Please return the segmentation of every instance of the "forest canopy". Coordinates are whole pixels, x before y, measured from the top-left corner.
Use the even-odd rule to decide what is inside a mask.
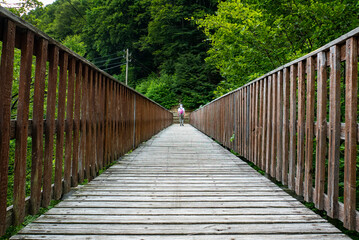
[[[44,6],[36,0],[26,0],[21,9],[11,9],[16,13],[46,33],[94,63],[100,68],[113,75],[121,81],[125,80],[125,53],[128,48],[130,53],[129,85],[167,108],[183,103],[186,108],[194,109],[229,91],[233,90],[263,74],[316,49],[334,39],[359,26],[359,4],[357,0],[230,0],[224,1],[208,0],[57,0],[52,4]],[[29,11],[25,10],[29,7],[36,9]]]

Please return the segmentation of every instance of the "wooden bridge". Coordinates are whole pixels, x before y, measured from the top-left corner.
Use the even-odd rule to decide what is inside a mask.
[[[27,214],[38,214],[40,207],[48,207],[52,199],[58,200],[64,198],[62,202],[22,230],[12,239],[159,239],[347,239],[345,235],[255,171],[244,162],[214,142],[212,138],[254,164],[308,202],[313,202],[318,209],[326,211],[329,217],[342,221],[345,228],[358,231],[359,225],[356,196],[358,145],[358,44],[359,28],[307,55],[283,66],[220,98],[193,112],[190,117],[191,126],[171,126],[173,120],[170,112],[144,96],[121,83],[89,62],[4,9],[0,7],[0,39],[1,43],[0,90],[0,235],[4,234],[8,226],[21,224]],[[111,163],[117,163],[100,175]]]
[[[124,157],[113,166],[88,184],[69,194],[62,202],[22,230],[11,239],[199,239],[205,240],[216,239],[342,239],[349,239],[336,228],[314,213],[269,180],[257,172],[237,157],[191,126],[182,127],[173,125],[138,147],[133,153]]]

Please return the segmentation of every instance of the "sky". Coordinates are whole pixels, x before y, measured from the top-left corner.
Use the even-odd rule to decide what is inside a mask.
[[[45,6],[54,2],[56,0],[38,0],[44,4],[44,6]],[[5,0],[5,2],[12,5],[13,4],[19,3],[21,1],[19,0]],[[0,2],[2,2],[1,0]]]

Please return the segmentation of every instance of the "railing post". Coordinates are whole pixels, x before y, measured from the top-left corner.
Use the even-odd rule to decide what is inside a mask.
[[[356,173],[357,143],[357,112],[358,104],[357,106],[358,90],[358,49],[356,37],[352,37],[346,41],[346,64],[345,97],[345,152],[344,175],[344,221],[343,219],[344,226],[350,230],[354,230],[356,227]]]
[[[329,105],[329,142],[328,165],[328,192],[327,190],[329,205],[327,212],[329,217],[334,218],[338,218],[339,216],[338,202],[339,190],[339,163],[340,153],[339,149],[340,143],[340,130],[341,126],[340,121],[340,83],[341,79],[340,74],[340,47],[336,45],[330,48],[330,89],[329,98],[330,96]]]
[[[136,94],[134,94],[134,97],[133,110],[134,108],[133,112],[134,110],[133,117],[133,149],[135,148],[136,142]]]
[[[34,35],[28,31],[24,33],[21,44],[21,57],[20,70],[19,93],[19,99],[17,112],[16,131],[15,161],[14,166],[15,166],[14,173],[14,200],[13,204],[14,208],[15,225],[20,225],[23,221],[25,216],[26,176],[27,147],[28,127],[29,108],[30,98],[31,71],[32,69],[32,59],[34,44]]]
[[[3,27],[3,41],[1,58],[0,73],[0,144],[0,213],[0,235],[4,234],[6,229],[6,220],[7,198],[8,172],[9,155],[10,133],[10,123],[11,113],[10,109],[11,99],[11,94],[13,75],[14,54],[15,42],[15,35],[16,29],[15,24],[11,21],[5,19]]]

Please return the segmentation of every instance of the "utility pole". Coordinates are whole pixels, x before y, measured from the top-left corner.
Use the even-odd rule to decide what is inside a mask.
[[[129,59],[128,61],[129,57],[129,51],[127,47],[126,52],[126,73],[125,77],[126,75],[125,80],[125,84],[128,85],[128,67]]]

